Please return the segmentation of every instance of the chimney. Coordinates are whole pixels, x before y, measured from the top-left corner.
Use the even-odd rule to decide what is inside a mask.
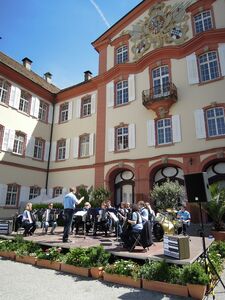
[[[84,81],[88,81],[89,80],[92,78],[92,72],[88,70],[89,71],[85,71],[84,74]]]
[[[29,58],[26,57],[22,59],[23,65],[26,69],[30,71],[31,70],[31,66],[32,62]]]
[[[50,72],[46,72],[44,75],[44,79],[49,83],[51,84],[52,82],[52,74]]]

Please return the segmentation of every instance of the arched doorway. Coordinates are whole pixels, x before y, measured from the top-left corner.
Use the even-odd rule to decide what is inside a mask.
[[[117,208],[119,206],[121,202],[132,203],[130,204],[134,203],[134,192],[135,180],[133,172],[129,170],[122,170],[115,176],[114,185],[114,203]]]
[[[174,166],[165,166],[167,167],[163,167],[157,170],[153,176],[153,182],[154,184],[158,183],[159,185],[166,181],[168,179],[171,181],[177,181],[181,184],[179,185],[184,185],[184,174],[182,169],[178,167]]]
[[[215,182],[219,184],[221,188],[225,188],[225,161],[218,161],[213,163],[212,163],[206,167],[204,171],[207,172],[209,181],[209,184],[215,183]]]

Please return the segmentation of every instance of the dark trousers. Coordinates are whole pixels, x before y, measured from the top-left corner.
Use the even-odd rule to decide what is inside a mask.
[[[74,212],[74,210],[72,209],[64,209],[64,225],[63,240],[64,242],[68,240],[69,235],[71,228]]]
[[[36,225],[35,223],[31,223],[25,222],[23,223],[24,231],[24,235],[26,235],[33,234],[36,229]]]

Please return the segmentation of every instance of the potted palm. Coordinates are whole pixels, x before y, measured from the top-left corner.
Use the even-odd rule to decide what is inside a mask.
[[[136,263],[130,260],[118,260],[111,264],[107,265],[104,270],[103,275],[103,279],[106,281],[124,285],[131,286],[136,288],[140,288],[141,286],[140,271],[140,266]]]
[[[225,188],[220,188],[220,187],[217,183],[210,185],[211,199],[205,206],[205,209],[212,220],[213,222],[212,234],[216,240],[225,240],[225,226],[223,218],[224,218],[225,214]]]

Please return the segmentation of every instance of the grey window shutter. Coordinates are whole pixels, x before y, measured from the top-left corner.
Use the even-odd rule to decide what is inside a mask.
[[[56,107],[53,109],[55,109],[54,116],[54,122],[55,124],[59,123],[59,105],[58,104],[54,106]]]
[[[2,145],[2,150],[4,151],[8,151],[8,143],[10,131],[10,129],[6,128],[4,129],[4,133]]]
[[[16,88],[15,86],[11,85],[10,93],[9,104],[11,107],[14,107],[14,100],[15,96]]]
[[[53,188],[48,188],[47,193],[49,198],[52,199],[53,197]]]
[[[93,156],[94,154],[94,133],[91,133],[89,136],[89,156]]]
[[[20,192],[19,202],[27,202],[29,200],[29,196],[30,188],[25,186],[21,186],[20,191]]]
[[[108,150],[109,152],[113,152],[115,149],[115,129],[113,128],[109,128],[108,131]]]
[[[36,97],[35,101],[34,112],[34,117],[38,118],[39,114],[40,102],[39,98]]]
[[[10,129],[8,141],[8,148],[7,150],[12,152],[13,150],[15,135],[15,130],[11,129]]]
[[[65,159],[69,159],[70,155],[70,138],[69,138],[67,139],[66,140],[66,148]]]
[[[49,151],[50,143],[46,141],[45,144],[44,157],[44,161],[48,161],[49,153]]]
[[[197,63],[197,59],[195,53],[192,54],[186,57],[187,68],[188,76],[188,80],[189,84],[195,84],[199,83],[198,67]]]
[[[92,93],[91,100],[91,114],[95,114],[96,110],[96,93],[94,93],[93,95]]]
[[[6,198],[8,186],[5,184],[0,184],[0,206],[4,206],[6,202]]]
[[[148,120],[147,123],[147,145],[150,147],[155,146],[155,121],[153,120]]]
[[[51,149],[51,161],[55,161],[56,159],[56,142],[52,142]]]
[[[76,104],[76,118],[80,118],[81,116],[81,99],[77,99]]]
[[[32,96],[31,100],[30,115],[34,116],[34,112],[35,108],[36,97]]]
[[[68,106],[68,120],[71,120],[73,116],[72,117],[73,109],[73,102],[71,101],[69,101]]]
[[[114,105],[114,81],[109,82],[106,86],[106,92],[107,106],[109,107],[113,107]]]
[[[53,115],[53,105],[50,104],[48,107],[48,123],[51,124],[52,124],[53,120],[52,121]]]
[[[31,136],[27,135],[26,145],[26,149],[25,153],[27,157],[33,157],[34,153],[35,138]]]
[[[14,105],[13,104],[14,108],[19,109],[20,99],[21,95],[21,91],[17,86],[15,90]]]
[[[224,76],[225,76],[225,44],[223,43],[224,44],[219,44],[218,50],[219,56],[220,65],[221,71],[221,75]]]
[[[78,158],[79,152],[79,137],[75,137],[74,139],[73,152],[73,156],[74,158]]]
[[[181,132],[180,117],[179,115],[176,115],[172,116],[172,128],[173,138],[173,142],[176,143],[181,142]]]
[[[206,137],[205,120],[204,113],[203,109],[198,109],[194,111],[195,121],[196,133],[196,137],[199,139],[207,138]]]
[[[135,99],[135,76],[134,74],[130,74],[128,78],[128,92],[129,102],[132,101],[136,100]]]
[[[135,124],[129,124],[128,129],[128,137],[129,149],[134,149],[136,145],[135,129]]]

